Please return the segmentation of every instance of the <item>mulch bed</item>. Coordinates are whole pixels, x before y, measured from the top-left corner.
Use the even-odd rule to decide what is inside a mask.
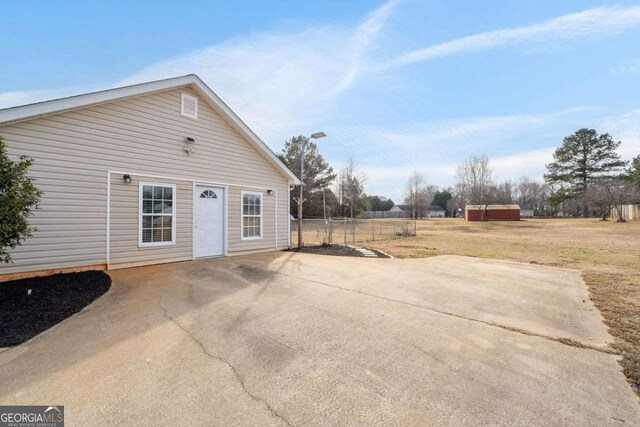
[[[58,274],[49,276],[24,279],[0,283],[0,348],[18,345],[53,326],[81,310],[109,290],[111,283],[110,277],[102,271],[87,271],[85,272]],[[30,288],[32,295],[27,295]]]
[[[306,246],[301,249],[293,249],[293,251],[307,253],[326,255],[340,256],[359,257],[364,257],[364,255],[356,250],[352,248],[348,247],[344,245],[323,245],[321,246]],[[376,254],[380,258],[389,258],[388,256],[376,250],[367,248]]]

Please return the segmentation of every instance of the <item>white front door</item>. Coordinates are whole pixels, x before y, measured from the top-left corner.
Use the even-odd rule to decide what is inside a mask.
[[[220,255],[224,254],[224,188],[196,185],[194,195],[194,251],[195,257],[203,257]]]

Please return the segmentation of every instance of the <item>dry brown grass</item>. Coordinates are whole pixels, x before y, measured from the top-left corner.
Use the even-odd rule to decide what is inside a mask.
[[[625,374],[640,395],[640,221],[625,223],[605,222],[595,219],[535,219],[516,222],[466,222],[460,219],[431,219],[418,221],[417,236],[403,239],[367,242],[366,246],[381,250],[399,258],[413,258],[449,254],[502,259],[581,269],[583,277],[589,288],[592,299],[601,312],[615,340],[613,347],[623,355],[621,363]]]

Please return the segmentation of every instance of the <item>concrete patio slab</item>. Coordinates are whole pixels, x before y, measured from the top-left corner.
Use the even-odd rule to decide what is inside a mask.
[[[23,345],[0,353],[0,404],[63,404],[69,425],[137,424],[142,425],[196,424],[311,425],[321,424],[586,425],[640,425],[640,407],[613,354],[607,353],[609,337],[597,311],[588,300],[586,288],[576,271],[460,257],[441,257],[417,260],[351,258],[289,253],[273,253],[112,271],[113,288],[91,306]]]

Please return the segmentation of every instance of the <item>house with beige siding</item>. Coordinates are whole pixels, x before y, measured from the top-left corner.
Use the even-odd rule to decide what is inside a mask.
[[[0,110],[0,135],[6,142],[9,155],[15,157],[24,155],[35,159],[29,173],[43,192],[39,208],[29,222],[38,230],[11,253],[14,263],[0,265],[0,279],[28,272],[46,273],[70,269],[116,268],[285,249],[289,247],[289,189],[300,181],[221,99],[195,75],[179,77]]]

